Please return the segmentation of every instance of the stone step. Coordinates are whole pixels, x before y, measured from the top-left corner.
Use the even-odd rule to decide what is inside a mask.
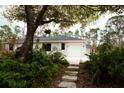
[[[73,82],[77,81],[77,76],[73,76],[65,75],[62,77],[62,80],[66,81],[70,81]]]
[[[68,75],[73,76],[77,76],[78,72],[76,71],[65,71],[65,74]]]
[[[69,66],[79,66],[79,64],[69,64]]]
[[[59,83],[61,84],[58,85],[59,88],[76,88],[76,83],[74,82],[63,81]]]
[[[79,69],[79,66],[69,66],[66,68],[71,69]]]
[[[67,70],[74,71],[78,71],[79,69],[79,67],[75,66],[69,66],[68,65]]]

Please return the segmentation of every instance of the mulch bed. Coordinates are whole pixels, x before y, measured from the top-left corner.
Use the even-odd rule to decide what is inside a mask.
[[[60,69],[58,73],[56,74],[54,80],[53,78],[52,82],[49,87],[52,88],[57,88],[59,83],[61,82],[62,78],[63,74],[64,76],[65,70],[65,69],[68,67],[64,65],[60,65]]]
[[[114,88],[119,88],[119,86],[115,84],[109,83],[111,84],[102,84],[96,85],[91,82],[91,80],[90,76],[88,72],[88,70],[85,65],[86,64],[80,64],[80,67],[78,75],[77,86],[79,88],[111,88],[116,87]]]
[[[80,64],[79,67],[79,71],[77,81],[77,87],[80,88],[92,88],[96,87],[94,84],[93,85],[90,79],[89,73],[88,72],[86,68],[85,70],[85,64]]]

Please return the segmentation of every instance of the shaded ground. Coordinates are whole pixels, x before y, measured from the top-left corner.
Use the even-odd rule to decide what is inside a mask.
[[[85,64],[80,64],[79,66],[79,70],[77,82],[77,87],[80,88],[91,88],[95,87],[97,86],[93,85],[90,79],[90,77],[88,73],[88,69],[86,69]]]
[[[79,70],[78,77],[76,82],[77,84],[77,88],[123,88],[124,86],[120,86],[114,83],[105,84],[101,84],[97,85],[92,83],[91,77],[89,73],[88,74],[89,71],[87,70],[89,70],[87,66],[87,64],[80,64],[79,66]],[[59,72],[58,72],[50,85],[50,88],[57,88],[59,83],[61,82],[62,78],[62,77],[64,74],[67,67],[63,65],[61,65],[60,68]]]
[[[124,86],[120,86],[113,83],[107,84],[102,84],[96,85],[91,82],[91,78],[88,72],[88,68],[87,68],[86,64],[80,64],[80,66],[78,67],[80,67],[78,75],[77,86],[79,88],[111,88],[115,87],[116,88],[122,87]]]
[[[58,85],[62,79],[62,77],[64,74],[67,67],[68,66],[60,65],[60,70],[59,71],[55,76],[55,77],[49,87],[52,88],[57,88],[58,86]]]

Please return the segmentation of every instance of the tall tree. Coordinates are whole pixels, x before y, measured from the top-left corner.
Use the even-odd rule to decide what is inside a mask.
[[[79,34],[79,30],[77,29],[74,34],[75,34],[75,37],[79,37],[80,35]]]
[[[124,16],[122,15],[117,15],[119,16],[114,16],[109,19],[106,24],[106,28],[107,34],[108,34],[112,37],[110,37],[112,41],[116,43],[117,44],[121,45],[123,37],[124,37]]]
[[[92,42],[92,52],[96,52],[96,48],[98,39],[98,34],[99,28],[94,28],[96,29],[93,28],[91,29],[90,30],[90,35]]]
[[[0,42],[2,46],[4,42],[8,42],[9,44],[13,46],[14,45],[16,41],[17,35],[19,32],[19,27],[18,25],[18,29],[17,31],[17,26],[15,26],[14,31],[7,25],[3,25],[2,27],[1,25],[0,32]],[[2,48],[2,47],[1,46],[1,48]]]
[[[98,31],[101,29],[97,28],[91,28],[88,33],[87,31],[85,34],[86,39],[90,40],[89,41],[88,43],[92,46],[92,49],[91,49],[93,53],[94,51],[95,53],[97,44],[98,38]]]
[[[52,33],[54,37],[55,36],[59,35],[60,34],[56,31]]]
[[[0,32],[1,36],[0,34],[0,40],[3,42],[5,42],[10,39],[13,34],[12,29],[7,25],[3,25],[2,27],[1,25]]]
[[[90,32],[91,40],[94,42],[92,43],[97,43],[98,38],[98,34],[99,28],[92,28],[91,30],[90,28]]]
[[[21,30],[20,26],[16,25],[14,28],[14,31],[17,36],[18,36],[18,35],[21,31]]]
[[[73,36],[73,32],[71,31],[67,31],[69,32],[65,32],[64,35],[67,36],[72,37]]]
[[[112,11],[117,11],[118,9],[120,13],[120,10],[121,6],[49,6],[45,5],[41,6],[36,6],[27,5],[23,6],[15,6],[11,8],[4,13],[5,17],[11,20],[22,20],[26,22],[27,22],[27,32],[26,37],[22,46],[20,50],[20,57],[17,59],[21,59],[22,61],[26,61],[29,53],[32,51],[33,45],[33,40],[34,34],[40,24],[41,25],[47,24],[51,22],[60,23],[60,26],[63,27],[67,27],[74,24],[78,22],[82,23],[82,25],[86,25],[86,23],[87,23],[93,20],[93,19],[97,19],[101,12],[102,13],[103,13],[109,9]]]

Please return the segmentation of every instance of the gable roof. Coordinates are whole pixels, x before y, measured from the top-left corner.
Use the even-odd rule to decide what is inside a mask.
[[[61,35],[58,36],[54,36],[44,37],[40,37],[40,40],[43,41],[47,41],[60,40],[83,40],[76,37],[72,37]]]
[[[82,41],[82,39],[75,37],[71,37],[63,35],[59,35],[57,36],[42,37],[39,37],[39,41],[42,42],[73,42],[76,41],[74,42]],[[34,41],[36,41],[35,39]]]
[[[62,35],[57,35],[59,36],[54,36],[42,37],[44,36],[40,37],[34,36],[34,43],[36,43],[39,38],[39,42],[82,42],[83,39],[77,38],[78,37],[73,37]],[[21,39],[18,39],[16,43],[20,43],[20,44],[24,42],[24,39],[20,38]],[[6,41],[6,43],[7,43],[7,42]]]

